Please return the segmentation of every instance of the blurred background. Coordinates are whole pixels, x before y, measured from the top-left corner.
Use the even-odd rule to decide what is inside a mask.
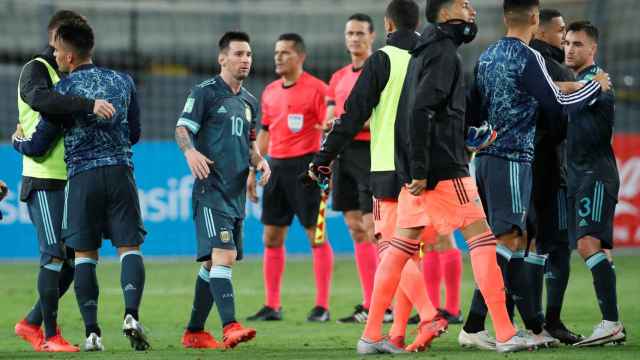
[[[356,12],[365,12],[373,17],[377,32],[377,47],[382,46],[384,40],[383,15],[386,2],[379,0],[216,0],[204,1],[182,0],[77,1],[0,0],[0,114],[0,133],[4,141],[11,134],[17,117],[16,90],[18,76],[22,64],[46,45],[46,25],[51,14],[60,9],[70,8],[86,16],[95,30],[96,38],[95,62],[100,65],[128,72],[136,79],[142,105],[143,139],[171,139],[176,121],[190,87],[217,72],[217,40],[226,30],[237,29],[250,33],[254,53],[253,74],[247,81],[247,87],[258,97],[267,83],[274,80],[273,45],[278,35],[285,32],[297,32],[303,36],[308,45],[307,70],[327,82],[332,73],[350,60],[344,46],[344,24],[348,16]],[[597,24],[602,34],[598,61],[613,77],[617,93],[617,131],[639,131],[640,125],[635,120],[640,113],[640,25],[637,20],[640,14],[637,0],[541,0],[543,6],[561,10],[567,22],[588,19]],[[470,72],[481,51],[503,34],[501,0],[475,0],[471,2],[478,12],[479,34],[473,43],[462,47],[463,60]],[[426,1],[419,1],[422,7]]]
[[[298,32],[305,38],[308,48],[306,70],[327,82],[334,71],[350,61],[344,45],[344,25],[348,16],[358,11],[373,16],[377,34],[376,48],[384,44],[383,14],[387,1],[377,0],[131,0],[91,1],[87,0],[0,0],[0,178],[8,179],[14,195],[2,209],[10,215],[0,225],[0,230],[17,234],[28,219],[15,194],[18,188],[20,160],[7,144],[17,121],[16,90],[21,65],[46,46],[46,26],[51,15],[58,10],[68,8],[87,16],[96,34],[95,64],[131,73],[136,82],[142,109],[143,143],[136,148],[136,175],[141,191],[142,206],[148,226],[178,221],[183,230],[176,229],[176,224],[162,228],[162,235],[150,231],[150,238],[164,235],[163,241],[185,241],[183,252],[189,253],[193,243],[188,204],[190,179],[182,158],[172,141],[176,121],[191,86],[217,73],[217,40],[226,30],[242,30],[250,33],[254,53],[253,72],[245,86],[258,97],[267,83],[274,80],[273,45],[278,35],[285,32]],[[616,91],[617,103],[615,147],[620,166],[622,182],[615,240],[623,246],[640,244],[640,200],[638,196],[640,184],[640,40],[639,8],[636,0],[541,0],[542,7],[560,9],[566,22],[587,19],[595,23],[601,31],[598,62],[612,77]],[[487,45],[503,36],[501,0],[472,0],[478,13],[479,35],[473,43],[462,47],[461,52],[468,72]],[[332,214],[337,225],[336,241],[344,241],[343,251],[350,251],[350,242],[336,214]],[[259,231],[257,220],[259,206],[247,209],[254,215],[246,231]],[[419,0],[422,10],[426,1]],[[253,235],[259,243],[260,234]],[[152,192],[160,188],[164,193]]]

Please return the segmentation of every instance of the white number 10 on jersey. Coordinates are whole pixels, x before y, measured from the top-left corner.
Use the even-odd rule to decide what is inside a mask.
[[[232,116],[231,118],[232,126],[232,136],[242,136],[244,123],[244,119],[240,117],[236,116]]]

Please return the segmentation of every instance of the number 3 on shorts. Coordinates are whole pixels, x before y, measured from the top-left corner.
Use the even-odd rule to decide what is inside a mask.
[[[580,200],[580,206],[578,211],[578,215],[581,217],[588,217],[591,213],[592,209],[591,208],[591,199],[587,197],[585,197]]]

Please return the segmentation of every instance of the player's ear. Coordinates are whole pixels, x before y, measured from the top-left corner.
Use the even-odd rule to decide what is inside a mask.
[[[224,52],[220,52],[218,56],[218,64],[222,67],[223,67],[226,61],[226,56]]]

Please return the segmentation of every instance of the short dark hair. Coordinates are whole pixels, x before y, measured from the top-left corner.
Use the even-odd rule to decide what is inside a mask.
[[[426,17],[428,22],[432,23],[436,23],[437,21],[438,14],[442,7],[446,5],[450,5],[453,0],[427,0],[426,11]]]
[[[306,45],[302,36],[296,33],[283,33],[285,34],[281,34],[278,38],[277,41],[291,41],[294,43],[294,47],[296,51],[300,54],[305,54],[306,52]]]
[[[374,26],[372,18],[368,15],[363,13],[355,13],[349,17],[347,21],[350,21],[355,20],[353,21],[367,22],[369,26],[369,32],[372,33],[374,32]]]
[[[595,25],[588,21],[577,21],[570,24],[567,29],[567,32],[577,32],[581,31],[585,32],[588,37],[592,39],[596,43],[598,43],[599,37],[599,30]]]
[[[509,11],[523,11],[531,9],[533,7],[539,7],[539,0],[504,0],[503,5],[503,9],[505,13]]]
[[[545,8],[540,10],[540,14],[539,16],[541,25],[546,25],[550,23],[554,18],[562,17],[562,15],[559,10],[553,9],[551,9]]]
[[[244,32],[236,31],[230,31],[223,34],[219,40],[218,45],[220,51],[226,51],[229,47],[230,43],[234,41],[245,42],[250,43],[250,38],[248,34]]]
[[[71,20],[61,24],[56,31],[55,39],[63,42],[72,48],[72,50],[79,58],[84,59],[91,57],[95,42],[93,30],[87,22],[83,20]]]
[[[503,4],[503,8],[504,14],[508,21],[515,23],[525,23],[528,18],[528,11],[535,7],[539,7],[539,0],[504,0]]]
[[[59,26],[65,22],[74,20],[78,21],[82,21],[86,22],[87,21],[85,17],[72,10],[58,10],[50,19],[47,28],[48,31],[52,31],[59,27]]]
[[[415,1],[411,0],[392,0],[386,8],[385,16],[393,22],[397,28],[406,30],[415,31],[419,22],[419,7]]]

